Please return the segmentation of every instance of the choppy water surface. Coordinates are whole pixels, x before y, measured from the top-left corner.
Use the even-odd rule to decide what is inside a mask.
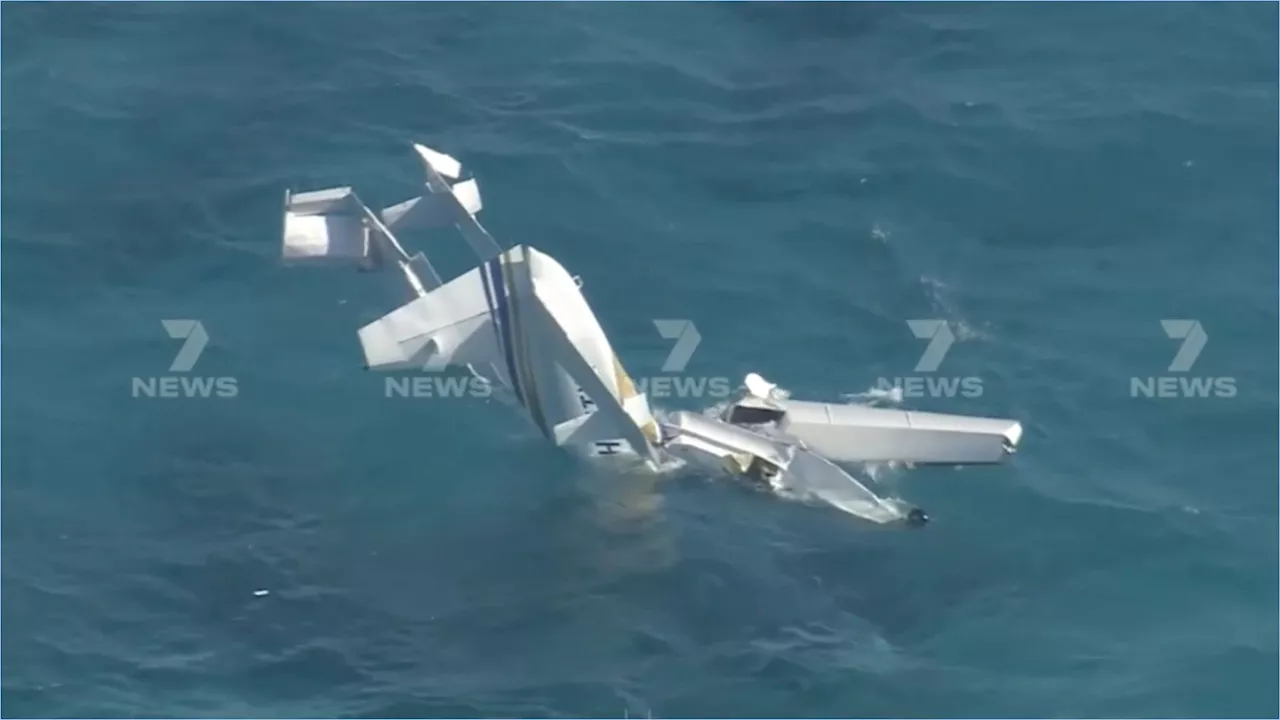
[[[3,704],[9,716],[1274,716],[1277,711],[1277,13],[1274,5],[544,4],[245,5],[240,4],[6,5],[3,26]],[[573,271],[634,376],[657,376],[670,347],[651,320],[691,318],[703,336],[687,373],[735,378],[756,370],[802,397],[837,398],[913,372],[925,346],[905,320],[946,318],[959,336],[937,374],[982,379],[978,397],[903,398],[907,406],[1016,417],[1028,428],[1021,453],[1001,468],[860,470],[935,517],[924,532],[874,530],[831,508],[784,500],[685,471],[659,479],[581,465],[542,443],[529,425],[494,401],[385,398],[382,378],[363,373],[353,329],[393,307],[399,296],[371,275],[280,268],[277,249],[282,191],[350,184],[374,207],[400,201],[422,180],[407,143],[422,140],[464,159],[485,188],[484,222],[502,241],[537,245]],[[198,374],[237,379],[235,399],[132,399],[131,378],[164,375],[177,349],[159,321],[198,317],[211,337]],[[1196,318],[1209,338],[1188,376],[1234,380],[1234,397],[1132,398],[1130,378],[1164,376],[1178,348],[1158,321]],[[466,268],[465,245],[432,239],[432,257],[449,274]],[[708,405],[694,398],[661,398],[665,408]]]

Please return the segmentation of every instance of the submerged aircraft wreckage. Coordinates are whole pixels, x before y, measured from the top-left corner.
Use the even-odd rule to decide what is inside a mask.
[[[282,256],[285,263],[301,265],[351,265],[363,270],[401,273],[413,299],[357,331],[367,368],[375,370],[457,367],[510,394],[547,439],[587,457],[629,456],[657,471],[667,456],[716,466],[778,488],[798,479],[811,486],[841,486],[856,499],[843,508],[873,522],[923,525],[928,519],[924,512],[878,496],[835,463],[872,462],[959,464],[997,463],[1017,448],[1023,429],[1018,421],[797,400],[753,372],[746,377],[743,390],[716,417],[682,410],[657,418],[618,358],[574,277],[551,256],[528,245],[503,249],[475,218],[482,206],[477,180],[463,178],[459,161],[422,145],[413,145],[425,166],[426,184],[419,196],[374,213],[348,187],[285,194]],[[396,230],[455,225],[480,259],[479,266],[445,283],[422,252],[410,255],[396,238]]]

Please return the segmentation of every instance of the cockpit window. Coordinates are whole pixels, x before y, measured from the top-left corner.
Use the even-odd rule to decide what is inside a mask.
[[[782,410],[767,408],[738,405],[731,410],[728,420],[730,424],[748,425],[764,424],[781,420],[784,414]]]

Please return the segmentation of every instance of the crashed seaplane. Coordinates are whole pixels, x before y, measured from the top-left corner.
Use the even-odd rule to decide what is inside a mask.
[[[659,419],[623,367],[581,291],[580,282],[552,257],[526,244],[503,249],[475,218],[483,205],[475,178],[464,179],[459,161],[422,145],[413,145],[425,166],[426,184],[419,196],[374,213],[349,187],[285,194],[282,257],[286,264],[311,265],[339,264],[402,275],[412,300],[357,331],[368,370],[459,367],[512,396],[548,440],[587,457],[632,456],[657,471],[667,456],[718,466],[780,489],[801,480],[807,486],[838,486],[855,499],[843,509],[875,522],[921,525],[929,520],[923,511],[877,496],[835,462],[888,462],[958,464],[997,463],[1017,448],[1023,429],[1017,421],[795,400],[755,373],[747,376],[744,390],[715,417],[682,410]],[[480,265],[444,283],[424,253],[409,254],[394,234],[408,229],[455,226],[479,257]]]

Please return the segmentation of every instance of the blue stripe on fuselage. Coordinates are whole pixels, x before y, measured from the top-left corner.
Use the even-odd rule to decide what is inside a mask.
[[[499,343],[503,352],[513,389],[522,406],[528,407],[524,399],[519,378],[514,360],[512,342],[513,334],[509,325],[509,308],[508,289],[505,282],[500,255],[485,263],[485,267],[493,286],[493,293],[496,300],[497,319],[499,323]]]
[[[496,289],[493,285],[489,263],[486,263],[480,266],[481,272],[481,281],[484,292],[489,313],[492,320],[496,340],[499,352],[505,352],[505,347],[502,338],[502,333],[497,314],[494,297]]]

